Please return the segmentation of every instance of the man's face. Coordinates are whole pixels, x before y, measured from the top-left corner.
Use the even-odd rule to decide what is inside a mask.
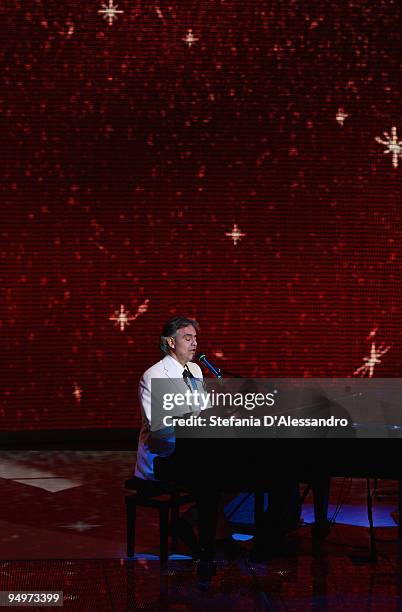
[[[179,329],[174,338],[169,338],[169,346],[171,350],[172,356],[176,358],[183,366],[194,358],[197,346],[196,336],[197,334],[196,329],[191,325]]]

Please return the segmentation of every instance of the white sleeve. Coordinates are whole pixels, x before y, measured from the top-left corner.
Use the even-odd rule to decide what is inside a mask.
[[[151,422],[151,378],[147,376],[143,375],[140,380],[138,394],[139,392],[139,400],[143,416],[148,423],[150,428]]]

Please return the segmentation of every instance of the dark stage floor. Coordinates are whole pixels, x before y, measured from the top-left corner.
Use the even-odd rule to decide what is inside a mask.
[[[206,609],[259,610],[402,610],[402,550],[397,546],[396,509],[396,482],[380,480],[373,505],[379,558],[376,564],[357,565],[350,555],[366,553],[370,547],[365,506],[366,485],[364,480],[344,481],[336,478],[331,489],[331,518],[339,501],[346,498],[329,536],[320,550],[313,550],[309,525],[312,519],[311,496],[307,498],[303,508],[304,523],[290,535],[282,555],[265,563],[252,563],[247,559],[252,540],[238,542],[238,555],[229,561],[218,551],[218,570],[207,593],[200,593],[195,586],[195,566],[184,546],[171,557],[167,566],[161,569],[158,558],[158,524],[156,511],[140,509],[138,519],[139,528],[135,560],[127,560],[125,553],[124,479],[129,475],[134,457],[131,451],[12,451],[0,454],[0,481],[2,490],[0,514],[0,543],[1,547],[0,578],[2,591],[60,590],[64,592],[64,608],[68,610],[202,610]],[[247,522],[249,498],[233,516],[238,524]],[[230,516],[234,506],[228,505],[226,512]]]

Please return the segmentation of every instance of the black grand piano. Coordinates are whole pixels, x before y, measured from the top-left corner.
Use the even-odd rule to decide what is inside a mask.
[[[198,507],[199,533],[200,543],[207,575],[213,561],[217,505],[220,491],[253,491],[259,493],[280,487],[292,482],[308,483],[312,486],[315,496],[315,521],[319,532],[325,533],[330,477],[341,477],[399,480],[399,491],[401,495],[402,467],[402,439],[293,439],[176,439],[175,451],[169,456],[155,459],[154,466],[157,477],[162,480],[173,480],[192,492],[196,499]],[[263,520],[259,526],[259,538],[264,537]],[[402,535],[402,527],[400,521],[399,540]],[[400,495],[399,511],[401,516],[402,511]]]
[[[176,482],[192,492],[198,505],[200,543],[207,562],[212,560],[217,504],[220,491],[255,491],[260,501],[262,492],[269,491],[272,498],[285,498],[295,482],[309,483],[314,492],[315,527],[318,534],[326,532],[330,477],[367,478],[370,492],[370,478],[402,481],[402,423],[399,406],[401,387],[400,380],[383,381],[337,380],[322,381],[319,385],[312,381],[283,381],[273,383],[279,398],[269,414],[288,414],[299,417],[341,417],[347,424],[346,428],[295,428],[290,435],[279,428],[248,428],[241,434],[223,428],[215,434],[209,431],[207,435],[201,426],[198,431],[191,427],[187,432],[176,428],[176,440],[174,452],[170,456],[155,458],[154,467],[157,478]],[[229,386],[239,384],[243,393],[270,389],[271,381],[262,381],[250,380],[229,381]],[[366,428],[376,422],[377,437],[368,437]],[[264,535],[264,522],[262,518],[256,527],[260,542]],[[368,507],[372,538],[374,538],[371,509],[371,498],[368,494]],[[215,406],[201,414],[215,414],[221,414]],[[276,509],[276,517],[286,510],[279,504]],[[398,536],[402,536],[401,520]],[[267,414],[263,406],[260,414]],[[276,490],[280,495],[272,495]]]

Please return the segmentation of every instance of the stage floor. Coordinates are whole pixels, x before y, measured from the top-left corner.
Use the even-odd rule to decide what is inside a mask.
[[[330,534],[320,550],[313,550],[309,523],[312,519],[311,496],[307,497],[303,510],[304,523],[289,536],[286,547],[280,556],[265,563],[251,563],[247,556],[253,540],[238,542],[238,556],[229,562],[222,552],[218,552],[218,571],[207,594],[200,593],[195,586],[195,566],[184,546],[170,559],[166,568],[161,568],[158,559],[158,517],[156,511],[140,509],[138,513],[138,530],[135,560],[127,560],[125,553],[125,514],[123,482],[131,473],[135,453],[127,451],[8,451],[0,454],[0,477],[2,503],[0,507],[0,579],[2,591],[64,590],[64,608],[68,610],[190,610],[195,609],[270,610],[402,610],[402,552],[397,543],[396,506],[396,482],[380,480],[374,502],[374,519],[379,557],[377,564],[357,565],[350,555],[368,553],[369,541],[366,513],[366,484],[364,480],[345,481],[336,478],[332,483],[330,519],[342,498],[343,503]],[[249,500],[245,499],[236,515],[236,522],[247,524]]]

